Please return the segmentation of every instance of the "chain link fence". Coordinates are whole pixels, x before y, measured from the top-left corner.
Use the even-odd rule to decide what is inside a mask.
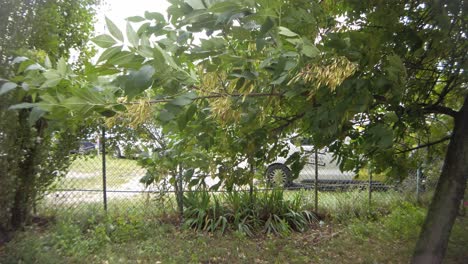
[[[135,208],[161,213],[173,212],[177,210],[177,197],[168,177],[157,184],[146,186],[140,180],[149,172],[140,165],[135,157],[124,157],[111,152],[112,147],[104,148],[98,148],[93,144],[82,142],[80,149],[74,153],[74,160],[65,176],[56,180],[52,188],[38,206],[39,210],[51,211],[66,210],[72,213],[89,208],[93,208],[97,210],[131,210]],[[289,181],[285,180],[284,176],[290,176],[291,172],[287,166],[279,160],[269,165],[263,174],[267,182],[280,181],[288,194],[299,190],[303,191],[310,204],[317,210],[321,208],[328,210],[342,210],[346,203],[371,208],[374,201],[380,204],[393,202],[397,198],[401,198],[401,193],[409,193],[417,198],[430,187],[419,169],[411,173],[401,185],[392,185],[378,180],[374,180],[371,172],[362,173],[358,178],[355,172],[341,172],[331,153],[324,151],[317,151],[309,149],[305,166],[300,172],[296,179]],[[261,191],[270,190],[269,185],[257,185],[254,191]],[[217,184],[217,179],[204,179],[208,187]],[[213,193],[221,193],[227,191],[222,187]],[[185,188],[185,192],[194,191]]]

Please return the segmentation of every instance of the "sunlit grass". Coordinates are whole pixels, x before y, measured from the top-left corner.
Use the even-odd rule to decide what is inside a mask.
[[[55,186],[58,189],[102,189],[103,181],[102,156],[98,155],[85,155],[77,158],[71,165],[69,171],[65,177],[58,180]],[[106,157],[106,173],[107,189],[115,189],[124,184],[132,180],[139,179],[144,175],[145,171],[140,165],[138,165],[136,160],[128,159],[118,159],[111,157]]]

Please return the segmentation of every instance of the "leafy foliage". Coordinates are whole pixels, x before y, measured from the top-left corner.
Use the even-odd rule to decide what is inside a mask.
[[[290,200],[286,199],[282,190],[277,189],[266,192],[254,192],[253,195],[248,192],[237,191],[219,194],[219,195],[204,191],[200,192],[190,192],[186,194],[184,204],[186,208],[184,211],[184,225],[197,230],[209,232],[224,232],[231,230],[250,236],[252,236],[260,231],[269,234],[286,235],[293,231],[303,232],[318,220],[316,215],[310,211],[304,209],[305,204],[302,199],[302,194],[297,194]]]
[[[462,65],[460,56],[463,44],[456,39],[463,31],[458,19],[453,21],[455,36],[445,34],[443,30],[436,27],[440,21],[433,13],[422,21],[417,19],[426,11],[432,11],[430,4],[410,8],[414,3],[399,2],[391,7],[377,3],[340,3],[333,8],[329,2],[300,1],[286,5],[281,1],[213,1],[205,4],[195,1],[174,0],[168,11],[168,22],[161,14],[147,12],[144,17],[132,17],[128,19],[127,40],[113,22],[107,19],[110,34],[96,37],[93,42],[105,49],[97,66],[88,65],[85,72],[88,77],[80,81],[80,87],[89,87],[87,94],[76,93],[76,85],[65,85],[60,96],[42,90],[38,97],[44,100],[53,98],[54,104],[38,106],[60,118],[65,118],[69,109],[74,117],[88,116],[90,112],[98,112],[105,116],[125,114],[132,100],[144,100],[153,107],[157,123],[162,126],[165,133],[174,135],[183,145],[213,153],[212,158],[227,164],[232,169],[229,175],[220,176],[228,185],[249,183],[254,174],[252,170],[236,171],[239,163],[246,162],[254,168],[260,168],[270,160],[282,154],[282,145],[276,143],[279,138],[292,132],[312,137],[314,146],[328,146],[336,154],[343,170],[360,169],[368,160],[372,160],[373,171],[401,178],[408,168],[414,168],[422,159],[409,159],[405,149],[415,145],[418,141],[430,141],[448,133],[452,125],[450,118],[438,118],[448,107],[459,108],[462,96],[450,96],[454,94],[466,94],[460,70],[449,65]],[[61,85],[47,69],[43,74],[51,77],[46,86]],[[444,9],[444,16],[456,16],[457,5]],[[407,33],[414,32],[426,24],[431,26],[421,36]],[[424,50],[424,39],[433,39],[430,49]],[[346,12],[350,12],[344,23],[335,19]],[[394,26],[381,27],[382,21],[396,21]],[[206,32],[206,38],[195,39],[196,32]],[[451,44],[450,55],[441,48]],[[434,84],[431,91],[427,92],[426,83]],[[97,76],[106,77],[110,82],[105,83]],[[135,22],[140,23],[137,29],[132,28]],[[79,77],[69,76],[72,82]],[[363,13],[370,14],[361,20]],[[248,174],[244,179],[240,174]],[[292,168],[301,168],[292,164]]]
[[[75,59],[74,68],[79,71],[84,60],[90,58],[93,53],[93,48],[86,48],[86,44],[93,28],[94,8],[97,1],[59,1],[51,0],[29,1],[4,0],[0,2],[0,22],[2,23],[0,45],[0,158],[1,202],[0,208],[1,214],[0,227],[7,229],[21,227],[29,218],[34,205],[56,178],[64,175],[71,160],[69,151],[77,147],[78,137],[72,127],[60,122],[46,121],[45,117],[50,105],[56,103],[52,96],[44,95],[43,108],[36,107],[37,97],[41,90],[64,85],[71,74],[71,66],[63,59],[58,58],[70,55],[70,49],[80,50],[79,57]]]
[[[200,150],[228,170],[211,167],[209,173],[220,178],[228,186],[252,184],[256,168],[260,168],[277,156],[284,154],[283,145],[277,141],[288,134],[297,133],[312,138],[313,145],[320,148],[327,146],[336,156],[343,170],[359,169],[365,165],[374,172],[387,174],[399,181],[410,168],[421,162],[421,155],[413,155],[412,150],[418,144],[436,145],[450,138],[459,110],[468,98],[466,83],[466,30],[464,1],[437,2],[429,1],[314,1],[300,0],[289,2],[283,0],[233,1],[171,0],[167,20],[162,14],[146,12],[143,17],[131,17],[126,28],[127,39],[109,22],[110,34],[95,38],[96,45],[107,48],[96,66],[86,65],[85,78],[69,75],[69,83],[57,82],[52,73],[46,86],[44,78],[50,70],[42,70],[41,65],[31,67],[28,71],[36,75],[28,84],[33,92],[44,85],[33,101],[20,107],[37,107],[55,118],[84,117],[96,112],[104,116],[125,115],[127,105],[135,104],[135,100],[142,100],[153,106],[154,116],[166,134],[171,134],[179,146],[167,160]],[[198,161],[171,175],[176,178],[183,171],[206,167],[206,162]],[[300,158],[291,165],[298,174]],[[204,38],[196,38],[196,34],[206,34]],[[54,102],[41,105],[40,100]],[[138,21],[138,28],[134,28],[133,21]],[[77,80],[80,86],[69,85]],[[238,166],[244,162],[247,168]]]

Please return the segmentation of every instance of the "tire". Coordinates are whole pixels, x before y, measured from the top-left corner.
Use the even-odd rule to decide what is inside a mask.
[[[292,173],[291,171],[286,165],[282,164],[272,164],[267,168],[266,173],[266,177],[267,185],[271,187],[289,187],[292,183]],[[280,180],[274,178],[279,176],[278,175],[278,174],[282,175]]]

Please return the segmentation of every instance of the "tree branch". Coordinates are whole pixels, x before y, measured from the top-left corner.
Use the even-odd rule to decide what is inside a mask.
[[[302,118],[305,114],[305,112],[303,112],[288,119],[284,119],[282,120],[286,122],[285,123],[273,129],[274,132],[280,133],[286,128],[292,124],[296,121]]]
[[[193,100],[209,99],[213,98],[232,97],[269,97],[276,96],[280,97],[284,95],[280,93],[251,93],[249,94],[215,94],[195,97]],[[153,104],[163,103],[170,102],[176,98],[172,97],[171,98],[157,99],[148,101],[148,103]],[[130,105],[135,104],[139,104],[139,102],[127,102],[129,103],[124,103]]]
[[[440,105],[431,105],[424,108],[423,107],[424,112],[429,113],[443,114],[451,116],[455,118],[457,116],[458,112],[448,107]]]
[[[438,140],[421,145],[419,145],[416,147],[404,150],[402,150],[398,152],[395,153],[397,154],[401,154],[415,150],[431,146],[444,142],[451,139],[453,137],[450,135],[445,137],[444,137]]]

